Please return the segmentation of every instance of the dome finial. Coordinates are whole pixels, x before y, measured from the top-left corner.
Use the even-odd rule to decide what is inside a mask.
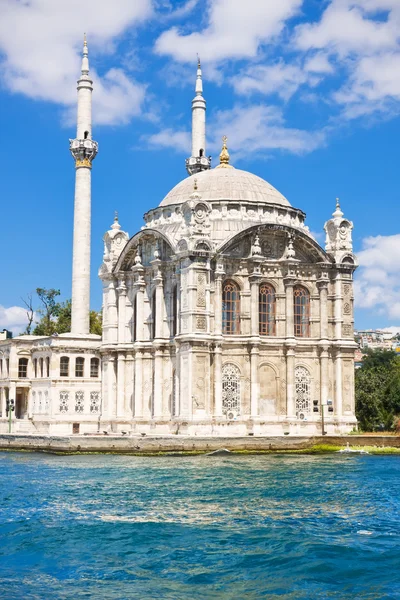
[[[223,143],[222,150],[220,154],[220,163],[217,168],[232,168],[232,167],[229,163],[230,157],[226,143],[227,141],[227,137],[225,134],[222,138]]]
[[[343,212],[341,209],[340,205],[340,201],[338,197],[336,199],[336,208],[334,214],[333,212],[333,217],[338,218],[344,217],[343,216]]]

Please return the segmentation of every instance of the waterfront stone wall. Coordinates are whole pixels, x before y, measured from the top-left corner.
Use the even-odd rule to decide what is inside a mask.
[[[318,436],[308,437],[298,436],[242,437],[221,437],[217,438],[207,437],[163,436],[100,436],[58,436],[24,435],[2,434],[0,438],[0,450],[19,450],[74,453],[72,452],[148,453],[171,452],[209,452],[224,448],[230,450],[266,451],[293,450],[307,449],[319,444],[341,446],[345,447],[348,441],[351,447],[357,446],[400,447],[400,436]]]

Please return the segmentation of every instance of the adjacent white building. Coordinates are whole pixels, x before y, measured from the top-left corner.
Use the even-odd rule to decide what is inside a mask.
[[[104,255],[99,275],[103,283],[103,337],[89,335],[90,212],[90,169],[98,148],[91,135],[91,88],[85,43],[81,78],[78,82],[78,133],[70,145],[76,167],[72,315],[72,333],[48,338],[25,336],[0,342],[0,429],[6,431],[5,402],[8,396],[18,400],[14,430],[59,433],[88,433],[107,430],[202,435],[314,434],[321,431],[321,408],[331,399],[333,411],[324,413],[327,432],[347,432],[355,426],[354,399],[353,274],[357,264],[352,250],[352,223],[343,216],[338,200],[332,217],[325,223],[326,239],[325,250],[316,242],[305,224],[305,214],[262,178],[231,166],[225,137],[218,165],[214,169],[206,155],[205,110],[200,62],[197,69],[196,94],[192,104],[192,152],[186,163],[189,176],[175,186],[156,207],[147,210],[144,227],[131,238],[122,230],[117,217],[104,238]]]

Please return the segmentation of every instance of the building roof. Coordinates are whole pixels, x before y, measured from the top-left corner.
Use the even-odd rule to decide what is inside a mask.
[[[194,190],[196,178],[198,191],[203,201],[219,201],[223,200],[232,201],[244,201],[260,203],[270,203],[285,206],[291,206],[286,198],[268,182],[261,178],[249,172],[234,168],[230,166],[227,168],[216,168],[198,173],[194,176],[187,177],[175,186],[165,197],[159,206],[165,206],[177,204],[181,204],[188,201]]]

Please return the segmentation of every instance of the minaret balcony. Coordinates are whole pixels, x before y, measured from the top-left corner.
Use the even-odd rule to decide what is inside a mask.
[[[207,157],[206,156],[198,157],[193,157],[193,156],[185,160],[186,165],[186,169],[190,176],[192,175],[211,168],[211,156]]]

